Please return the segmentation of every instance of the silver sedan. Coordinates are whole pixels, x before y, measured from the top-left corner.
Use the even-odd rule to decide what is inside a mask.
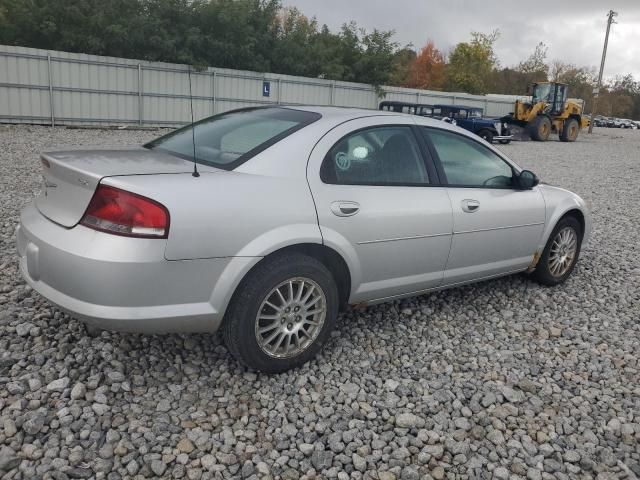
[[[330,335],[340,309],[352,304],[371,304],[524,271],[545,285],[558,285],[570,276],[592,225],[583,200],[572,192],[540,182],[532,172],[523,170],[488,143],[457,127],[425,118],[385,112],[325,107],[267,107],[242,109],[207,118],[139,147],[104,150],[59,151],[42,154],[43,193],[22,211],[17,237],[22,275],[30,285],[52,303],[94,327],[137,332],[212,332],[221,328],[230,351],[250,368],[271,372],[284,371],[312,359]]]

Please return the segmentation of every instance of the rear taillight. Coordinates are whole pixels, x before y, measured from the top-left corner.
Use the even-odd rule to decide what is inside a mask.
[[[113,187],[104,185],[99,185],[92,198],[80,224],[93,229],[118,235],[145,238],[167,238],[169,229],[169,214],[166,208],[158,202],[142,196]]]

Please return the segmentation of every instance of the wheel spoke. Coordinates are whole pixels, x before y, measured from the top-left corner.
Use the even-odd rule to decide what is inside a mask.
[[[315,286],[311,286],[308,291],[304,297],[301,301],[302,304],[306,304],[306,303],[313,294],[315,290]]]
[[[286,306],[288,302],[287,301],[283,295],[279,288],[277,290],[276,288],[276,293],[278,296],[280,300],[282,307]]]
[[[282,308],[280,307],[278,307],[269,301],[267,301],[269,300],[265,301],[265,305],[269,306],[271,308],[277,312],[281,312]]]
[[[312,338],[311,336],[303,326],[301,329],[300,327],[300,332],[302,332],[306,337],[311,338]]]
[[[273,348],[272,352],[277,352],[281,345],[283,340],[287,337],[287,334],[283,333],[285,332],[280,332],[280,336],[278,337],[277,342]]]
[[[277,323],[273,323],[271,324],[266,326],[259,329],[258,331],[261,335],[262,334],[266,333],[278,327],[278,325]]]
[[[267,338],[264,341],[265,344],[268,345],[280,334],[283,333],[279,330],[277,330]]]
[[[306,309],[308,309],[315,304],[322,299],[320,298],[322,297],[318,296],[316,297],[308,303],[305,303],[304,305]]]
[[[288,283],[288,296],[289,302],[293,301],[294,299],[293,283],[294,282],[290,281]]]
[[[302,279],[300,282],[299,280],[299,286],[298,291],[296,297],[296,301],[300,301],[302,297],[304,289],[305,283]]]

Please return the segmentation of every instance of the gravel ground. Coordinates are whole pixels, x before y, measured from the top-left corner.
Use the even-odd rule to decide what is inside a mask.
[[[18,274],[13,234],[19,210],[41,188],[37,152],[53,145],[119,144],[142,142],[159,132],[76,130],[28,126],[0,126],[0,476],[7,478],[257,478],[310,479],[529,478],[635,478],[640,475],[640,266],[639,262],[640,132],[602,129],[574,144],[520,142],[500,148],[548,181],[575,190],[593,206],[594,232],[572,278],[560,288],[542,288],[519,275],[343,314],[333,338],[318,358],[297,371],[272,377],[244,371],[228,354],[218,335],[145,336],[104,332],[97,338],[88,337],[82,324],[63,315],[26,286]]]

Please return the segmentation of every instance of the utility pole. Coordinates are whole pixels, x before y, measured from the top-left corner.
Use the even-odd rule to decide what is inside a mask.
[[[609,36],[611,24],[615,23],[614,18],[619,14],[616,12],[610,9],[608,16],[607,26],[601,62],[597,85],[593,93],[593,104],[592,106],[590,123],[588,133],[591,134],[593,130],[594,118],[597,112],[597,108],[599,95],[601,86],[605,62]]]

